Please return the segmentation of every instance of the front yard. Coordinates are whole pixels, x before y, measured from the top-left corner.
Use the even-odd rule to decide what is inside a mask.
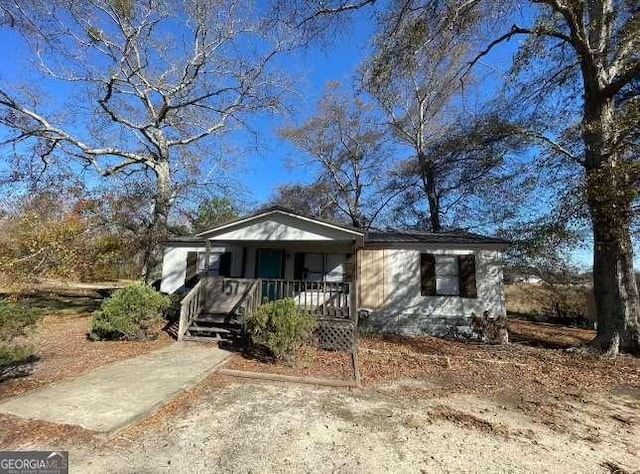
[[[39,324],[34,343],[37,348],[36,359],[32,373],[25,377],[16,378],[0,382],[0,399],[19,394],[68,377],[74,377],[101,366],[121,360],[127,359],[170,343],[174,340],[166,333],[162,331],[158,340],[142,342],[117,341],[113,342],[99,342],[91,341],[87,338],[90,322],[90,311],[97,309],[96,299],[85,297],[69,297],[65,298],[49,296],[39,298],[33,302],[34,306],[44,308],[48,313]]]
[[[588,402],[574,399],[567,402],[573,407],[573,414],[564,413],[562,418],[576,423],[576,431],[562,430],[539,422],[502,398],[455,393],[440,397],[404,396],[401,392],[433,386],[434,380],[401,380],[358,391],[313,388],[309,386],[245,383],[223,379],[213,376],[197,389],[141,425],[112,440],[60,441],[71,450],[71,462],[76,472],[472,472],[611,472],[614,466],[632,472],[639,462],[637,427],[598,412],[604,407],[630,411],[622,397],[606,401],[592,396]],[[592,424],[604,436],[600,440],[585,429]]]
[[[562,350],[593,337],[591,331],[513,319],[509,322],[513,344],[501,346],[451,341],[434,338],[369,337],[360,339],[359,354],[363,387],[355,390],[322,388],[292,384],[248,381],[214,374],[137,425],[110,439],[79,428],[0,416],[0,447],[4,449],[69,449],[72,472],[362,472],[615,472],[634,472],[640,464],[640,360],[623,356],[613,360],[584,358]],[[166,333],[154,342],[91,342],[86,339],[88,313],[51,315],[40,324],[39,359],[32,375],[0,384],[0,399],[91,370],[95,367],[143,353],[173,341]],[[225,367],[306,376],[339,378],[349,376],[350,355],[307,350],[295,366],[273,366],[235,354]]]

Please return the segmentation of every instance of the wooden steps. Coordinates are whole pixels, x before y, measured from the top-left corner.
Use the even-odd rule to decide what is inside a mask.
[[[195,324],[193,324],[189,329],[190,332],[216,333],[223,334],[230,334],[232,331],[228,329],[220,327],[207,327],[199,326]]]
[[[220,338],[211,337],[207,336],[208,337],[184,335],[182,339],[183,341],[200,342],[214,342],[220,339]]]
[[[200,313],[193,321],[191,326],[187,329],[184,340],[192,340],[205,341],[214,339],[229,339],[241,336],[242,332],[242,326],[241,321],[231,315],[223,313]]]
[[[218,313],[200,313],[194,320],[195,323],[213,324],[236,325],[241,326],[242,322],[237,318],[231,315]]]

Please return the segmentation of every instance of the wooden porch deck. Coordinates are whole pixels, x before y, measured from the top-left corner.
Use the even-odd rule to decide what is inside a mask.
[[[318,344],[330,348],[341,348],[349,344],[349,340],[355,340],[356,324],[355,296],[351,290],[351,283],[276,279],[248,279],[204,276],[182,300],[178,332],[178,340],[208,340],[212,337],[239,337],[245,333],[245,323],[244,316],[254,311],[265,301],[272,301],[287,298],[293,299],[301,310],[310,312],[318,317],[318,326],[316,337]]]

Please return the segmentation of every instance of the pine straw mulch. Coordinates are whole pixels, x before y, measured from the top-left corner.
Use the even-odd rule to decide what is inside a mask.
[[[36,360],[33,364],[33,370],[29,375],[0,382],[0,399],[18,395],[66,378],[78,376],[98,367],[122,360],[134,357],[161,347],[173,341],[171,337],[163,331],[155,341],[134,342],[130,341],[90,341],[87,337],[90,318],[88,314],[72,316],[47,316],[39,323],[37,335],[35,339],[36,353]]]
[[[571,400],[583,402],[592,395],[620,390],[640,393],[640,359],[623,354],[614,360],[568,353],[565,349],[591,340],[596,334],[592,331],[517,320],[511,320],[510,327],[513,343],[503,346],[472,342],[454,341],[431,337],[373,337],[361,338],[359,346],[359,361],[364,387],[388,389],[402,397],[445,397],[451,394],[472,394],[492,396],[531,415],[537,415],[551,420],[558,409],[563,408]],[[417,386],[392,383],[414,378],[422,383]]]
[[[37,420],[26,419],[6,414],[0,414],[0,449],[22,449],[26,447],[37,449],[67,450],[76,445],[102,447],[106,445],[107,441],[106,437],[77,426],[53,423]]]
[[[396,336],[362,337],[359,346],[359,358],[363,383],[370,385],[406,378],[430,379],[449,390],[465,393],[494,391],[502,389],[518,389],[523,392],[550,391],[554,392],[603,391],[618,386],[640,388],[640,359],[623,355],[613,360],[574,354],[561,349],[589,341],[595,333],[589,330],[568,328],[524,321],[512,320],[509,324],[511,339],[517,342],[503,346],[475,342],[446,340],[429,336],[410,338]]]
[[[512,343],[501,347],[482,343],[453,341],[430,337],[377,337],[361,338],[359,346],[360,368],[364,387],[408,400],[439,399],[462,396],[466,403],[472,403],[475,398],[495,403],[499,408],[516,410],[556,432],[594,443],[615,437],[622,443],[630,445],[640,419],[634,415],[640,407],[640,359],[622,354],[613,360],[567,352],[567,348],[589,342],[595,335],[594,331],[516,320],[509,323]],[[461,426],[469,425],[468,414],[448,409],[437,414]],[[505,427],[492,423],[489,427],[498,435],[502,435]],[[475,428],[486,429],[482,420]]]
[[[505,403],[514,405],[525,413],[542,417],[543,422],[553,424],[555,412],[566,399],[582,401],[590,394],[623,388],[635,391],[640,390],[640,359],[622,355],[614,360],[587,357],[569,353],[562,349],[591,340],[595,332],[512,319],[510,323],[511,339],[516,342],[507,346],[496,346],[480,343],[451,341],[432,337],[362,337],[359,344],[359,362],[365,389],[388,390],[401,397],[438,397],[456,394],[498,395]],[[123,342],[95,343],[87,340],[88,317],[54,318],[42,326],[40,358],[33,375],[0,384],[0,396],[20,393],[65,377],[77,375],[104,364],[141,354],[172,341],[166,334],[156,341],[143,343]],[[138,437],[145,429],[157,426],[197,406],[202,397],[222,389],[228,384],[239,381],[213,373],[199,385],[185,392],[141,423],[127,430],[116,439],[107,440],[81,428],[20,419],[9,415],[0,415],[0,447],[12,447],[28,445],[68,446],[78,443],[100,446],[105,443],[126,443]],[[258,354],[234,354],[224,368],[319,378],[351,379],[353,375],[351,354],[310,349],[303,349],[298,353],[298,364],[273,363]],[[406,379],[416,379],[427,383],[417,386],[394,383]],[[447,412],[440,414],[445,418],[453,415]]]
[[[353,360],[351,352],[342,352],[322,350],[311,346],[304,346],[297,351],[293,362],[274,361],[263,351],[257,350],[234,354],[223,367],[226,369],[301,377],[308,377],[321,379],[352,380],[354,376]]]

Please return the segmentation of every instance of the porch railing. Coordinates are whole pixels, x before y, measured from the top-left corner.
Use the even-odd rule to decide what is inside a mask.
[[[262,287],[261,280],[254,280],[247,289],[240,303],[239,312],[242,317],[242,322],[243,332],[246,328],[246,315],[253,313],[261,304],[262,300]]]
[[[181,341],[193,321],[199,314],[203,303],[205,300],[205,285],[206,279],[200,279],[197,283],[182,300],[181,303],[178,333],[177,337],[178,341]]]
[[[351,284],[346,282],[311,281],[303,280],[268,279],[262,279],[262,298],[273,300],[292,298],[299,308],[311,311],[320,317],[328,317],[349,319],[351,312]]]

